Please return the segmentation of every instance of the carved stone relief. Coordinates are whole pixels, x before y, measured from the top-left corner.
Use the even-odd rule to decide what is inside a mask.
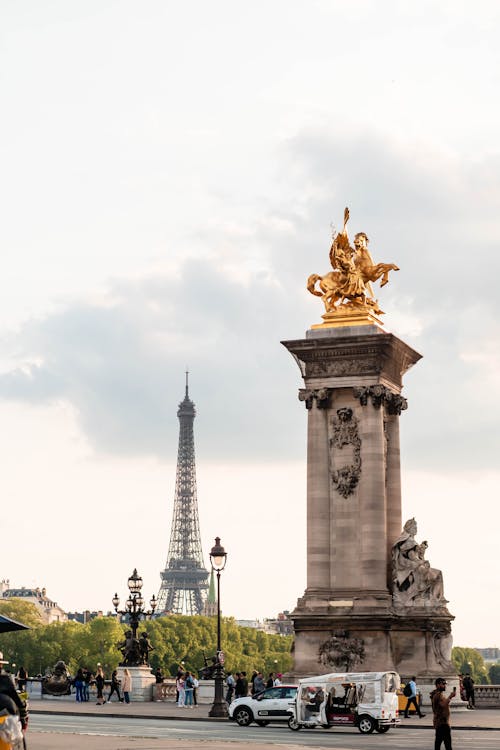
[[[370,398],[373,405],[377,409],[384,405],[389,415],[400,415],[402,410],[406,410],[408,406],[407,400],[399,394],[392,391],[385,386],[378,384],[376,385],[355,387],[353,390],[354,397],[359,399],[361,405],[366,406]]]
[[[314,401],[316,401],[317,408],[324,409],[328,408],[330,396],[333,389],[329,388],[323,388],[319,389],[299,389],[299,393],[298,397],[300,401],[304,401],[307,409],[311,409]]]
[[[358,421],[351,408],[342,408],[337,410],[331,421],[332,433],[330,444],[332,467],[331,476],[334,489],[342,496],[346,498],[353,494],[355,489],[358,484],[361,473],[361,441],[358,431]],[[342,459],[341,451],[345,449],[350,446],[351,462],[340,466],[338,464]]]

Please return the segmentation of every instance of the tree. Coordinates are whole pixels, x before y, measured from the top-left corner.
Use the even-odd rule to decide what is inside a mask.
[[[43,622],[41,614],[34,603],[22,600],[21,598],[11,598],[0,601],[0,613],[5,616],[17,621],[28,626],[32,630],[22,631],[15,631],[0,634],[0,651],[4,652],[4,657],[9,661],[19,666],[28,666],[32,650],[31,646],[36,629],[43,627]]]
[[[496,685],[500,685],[500,663],[496,663],[498,664],[491,665],[488,673],[491,684]]]
[[[34,603],[29,601],[25,601],[21,598],[14,598],[4,599],[0,600],[0,614],[23,624],[31,628],[37,627],[43,625],[43,619],[38,609]]]
[[[466,647],[454,647],[452,650],[452,662],[458,674],[464,674],[469,673],[476,684],[489,684],[489,678],[482,654],[477,649]]]
[[[52,668],[58,660],[63,659],[73,675],[81,665],[95,671],[99,662],[107,674],[119,664],[122,657],[117,645],[123,641],[127,626],[119,623],[115,617],[97,617],[84,625],[74,622],[42,624],[27,631],[6,634],[0,638],[0,643],[9,661],[24,665],[32,676]],[[204,657],[211,658],[216,653],[217,633],[217,622],[215,617],[171,615],[141,622],[140,631],[146,631],[154,647],[149,659],[152,669],[160,668],[174,675],[182,661],[184,668],[197,673],[204,665]],[[291,649],[292,637],[264,633],[251,628],[240,628],[233,618],[222,618],[221,633],[226,669],[245,670],[250,674],[253,668],[264,672],[277,671],[285,672],[292,667]]]

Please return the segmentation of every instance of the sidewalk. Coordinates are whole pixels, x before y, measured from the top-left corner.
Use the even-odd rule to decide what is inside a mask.
[[[47,700],[30,700],[30,713],[35,714],[100,715],[141,719],[147,719],[224,722],[229,720],[222,718],[212,718],[208,716],[211,705],[204,703],[192,709],[179,707],[171,701],[157,702],[132,703],[128,704],[116,702],[109,703],[99,706],[93,702],[79,703],[67,701]],[[460,729],[494,731],[500,731],[500,709],[477,709],[479,710],[453,713],[451,718],[453,729]],[[413,716],[406,720],[402,717],[400,727],[428,729],[432,729],[432,713],[427,713],[423,719]]]

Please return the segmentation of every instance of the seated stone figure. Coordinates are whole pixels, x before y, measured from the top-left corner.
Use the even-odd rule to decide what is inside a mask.
[[[428,545],[426,541],[419,545],[415,539],[417,531],[417,525],[414,518],[406,522],[402,533],[393,546],[392,555],[393,602],[397,606],[421,606],[442,607],[446,605],[447,601],[444,597],[442,571],[430,567],[430,563],[424,558]]]

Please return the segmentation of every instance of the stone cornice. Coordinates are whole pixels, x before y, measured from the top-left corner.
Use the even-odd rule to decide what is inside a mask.
[[[336,379],[353,378],[353,382],[359,375],[375,377],[378,381],[382,377],[392,384],[395,390],[399,391],[402,386],[402,377],[422,356],[391,333],[343,335],[336,330],[331,336],[321,336],[281,342],[299,362],[307,385],[310,379],[323,378],[330,379],[333,387]]]

